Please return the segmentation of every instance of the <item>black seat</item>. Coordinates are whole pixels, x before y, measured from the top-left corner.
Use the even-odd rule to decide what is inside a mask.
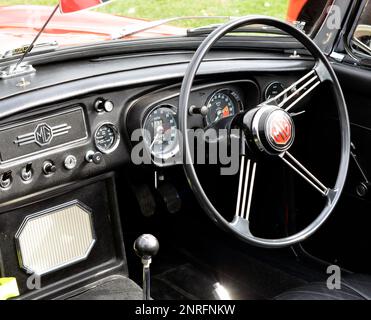
[[[341,285],[341,289],[337,290],[336,289],[332,290],[328,289],[326,282],[319,282],[313,283],[297,288],[288,291],[281,294],[274,299],[279,300],[371,300],[371,276],[356,274],[342,277]]]

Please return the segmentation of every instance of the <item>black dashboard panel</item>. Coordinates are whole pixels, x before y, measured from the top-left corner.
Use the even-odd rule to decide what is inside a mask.
[[[216,92],[220,90],[230,90],[236,93],[242,102],[240,108],[247,109],[254,107],[259,103],[260,95],[258,84],[251,80],[245,79],[243,80],[231,80],[216,82],[209,81],[195,84],[190,97],[190,104],[199,107],[206,105],[211,96]],[[145,118],[148,116],[151,111],[162,105],[173,106],[177,112],[180,89],[179,85],[169,86],[145,96],[135,101],[128,110],[125,125],[129,133],[133,132],[135,129],[143,127]],[[189,122],[190,127],[202,128],[206,125],[204,117],[199,115],[197,116],[190,117]]]
[[[114,92],[98,93],[94,95],[81,97],[52,105],[47,105],[18,114],[3,120],[1,124],[2,131],[1,146],[4,161],[0,163],[0,211],[6,211],[16,204],[21,205],[29,203],[30,199],[43,198],[61,188],[113,170],[124,163],[129,161],[129,153],[121,136],[121,132],[117,131],[118,141],[111,153],[101,153],[99,161],[94,161],[97,157],[89,160],[88,154],[100,154],[95,142],[97,130],[104,124],[109,124],[120,129],[120,120],[122,111],[127,101],[126,95],[131,96],[132,92],[124,90]],[[101,98],[112,101],[114,109],[109,112],[95,110],[95,102]],[[18,146],[19,141],[28,137],[29,144]],[[45,124],[53,130],[53,136],[42,131],[47,130]],[[39,138],[42,143],[49,139],[49,144],[41,145],[34,141]]]
[[[46,197],[51,193],[68,185],[111,171],[131,162],[131,143],[130,136],[133,130],[142,128],[144,120],[152,110],[162,104],[172,105],[176,116],[181,80],[192,53],[180,53],[117,57],[60,63],[38,66],[36,74],[24,77],[31,83],[29,87],[20,89],[17,85],[18,79],[12,79],[0,84],[2,88],[0,104],[0,149],[1,153],[0,172],[0,212],[8,210],[16,205],[28,204],[31,199]],[[264,99],[264,90],[273,81],[280,81],[286,86],[299,78],[302,73],[312,67],[313,62],[307,59],[292,59],[288,56],[275,54],[264,54],[259,57],[255,54],[236,52],[213,52],[201,67],[192,94],[191,103],[198,107],[207,104],[211,96],[220,90],[231,90],[238,96],[242,108],[248,109],[255,106]],[[190,116],[189,124],[193,127],[205,128],[205,118],[199,115]],[[99,98],[113,103],[113,110],[96,110],[96,103]],[[68,134],[53,137],[47,145],[43,143],[50,138],[50,130],[57,126],[65,133],[68,127]],[[104,151],[104,145],[111,145],[110,136],[113,132],[117,135],[109,149]],[[108,125],[111,130],[102,129],[102,125]],[[39,143],[35,142],[36,135],[41,137]],[[19,146],[25,140],[30,143]],[[54,77],[50,83],[51,72]],[[1,186],[4,179],[6,183]]]
[[[171,142],[166,136],[170,139],[170,130],[165,132],[162,139],[163,145],[167,145],[166,150],[161,150],[157,153],[153,150],[149,150],[156,146],[153,139],[156,135],[154,125],[149,125],[149,119],[157,119],[154,116],[159,109],[166,113],[166,109],[177,117],[180,88],[178,83],[177,85],[169,86],[157,91],[151,93],[137,100],[128,108],[127,115],[124,125],[130,137],[138,128],[145,129],[143,133],[146,149],[158,160],[153,159],[154,163],[159,166],[167,166],[179,163],[176,159],[179,149],[179,144],[176,140],[171,148]],[[225,93],[231,96],[234,101],[235,106],[228,111],[228,117],[230,112],[237,113],[245,109],[251,109],[259,103],[260,97],[260,92],[258,84],[250,79],[243,79],[241,80],[228,80],[217,82],[209,81],[200,81],[195,84],[190,95],[190,106],[197,108],[205,107],[209,110],[207,114],[211,114],[210,107],[210,100],[219,93]],[[203,129],[210,125],[207,120],[207,117],[200,114],[193,114],[189,119],[189,127],[196,129]],[[177,140],[176,135],[177,123],[164,125],[165,128],[175,128],[171,134]]]
[[[2,145],[0,157],[2,164],[11,161],[29,156],[33,154],[72,143],[82,141],[88,137],[87,129],[84,112],[81,106],[70,108],[65,110],[61,110],[56,113],[48,114],[38,117],[33,117],[25,121],[7,124],[0,128],[0,138]]]

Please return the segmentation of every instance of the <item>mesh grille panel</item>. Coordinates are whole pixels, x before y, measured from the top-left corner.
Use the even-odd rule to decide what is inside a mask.
[[[48,212],[30,216],[28,216],[17,233],[16,237],[17,245],[21,262],[21,266],[31,273],[42,274],[55,270],[86,258],[90,251],[95,241],[94,233],[92,228],[91,213],[76,202],[75,204],[53,209]]]

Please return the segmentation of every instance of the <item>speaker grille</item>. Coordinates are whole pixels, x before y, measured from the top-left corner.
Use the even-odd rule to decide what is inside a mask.
[[[86,207],[77,201],[73,201],[64,205],[52,208],[46,211],[28,216],[24,220],[15,237],[21,267],[30,273],[34,273],[40,275],[62,268],[87,258],[95,242],[95,236],[92,223],[91,211]]]

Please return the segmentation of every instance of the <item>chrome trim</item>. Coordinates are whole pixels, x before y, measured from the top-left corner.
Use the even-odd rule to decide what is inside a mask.
[[[292,145],[295,139],[295,125],[290,115],[285,111],[281,109],[277,109],[272,112],[267,118],[266,122],[264,126],[265,135],[270,146],[275,150],[279,152],[283,152],[289,149]],[[285,114],[290,123],[291,129],[291,136],[289,141],[290,142],[286,144],[281,146],[275,142],[273,137],[272,137],[270,132],[268,132],[270,118],[274,112],[281,112]]]
[[[253,192],[255,180],[256,170],[257,164],[256,161],[253,165],[252,173],[250,183],[250,187],[248,200],[247,207],[245,215],[245,220],[249,220],[250,212],[251,208],[251,204]]]
[[[251,160],[249,159],[248,158],[247,164],[245,178],[244,183],[243,194],[242,205],[241,210],[240,217],[244,217],[246,214],[245,207],[246,209],[246,198],[248,185],[250,173]]]
[[[22,252],[20,247],[19,238],[27,223],[31,220],[44,215],[53,214],[53,212],[57,212],[70,207],[77,206],[82,210],[88,214],[90,222],[92,241],[84,256],[73,259],[68,262],[59,265],[55,267],[38,274],[39,275],[44,275],[61,269],[76,263],[86,260],[88,257],[97,240],[96,234],[94,228],[92,214],[92,210],[87,206],[78,200],[72,200],[72,201],[38,212],[25,217],[15,236],[15,241],[17,253],[19,264],[28,274],[34,274],[34,271],[27,268],[23,265]]]
[[[337,52],[335,51],[333,51],[330,55],[330,57],[334,59],[339,62],[343,62],[344,58],[345,60],[345,55]]]
[[[264,91],[264,99],[267,101],[271,101],[271,99],[276,97],[277,96],[271,97],[269,97],[268,94],[269,89],[274,85],[278,84],[282,86],[283,90],[285,90],[285,86],[279,81],[273,81],[269,83],[266,87]]]
[[[45,53],[55,51],[58,47],[58,43],[57,41],[53,41],[51,42],[37,43],[33,46],[32,50],[32,54],[39,53]],[[28,49],[30,45],[25,45],[5,51],[3,54],[0,54],[0,59],[4,59],[23,55]]]
[[[301,78],[296,81],[278,95],[264,102],[263,104],[268,105],[275,101],[278,107],[282,108],[285,104],[297,95],[297,94],[305,89],[307,89],[305,93],[301,95],[292,103],[284,110],[288,112],[296,103],[297,103],[318,86],[321,82],[320,78],[319,78],[315,69],[313,69],[307,73]],[[305,87],[311,84],[317,79],[318,81],[309,89]],[[313,77],[298,88],[296,87],[306,80],[311,77]],[[279,104],[277,102],[280,98],[285,98]],[[285,97],[288,93],[290,95]]]
[[[68,142],[51,147],[50,147],[33,152],[17,157],[3,161],[2,162],[0,158],[0,165],[2,165],[15,162],[22,159],[27,158],[38,158],[45,153],[49,152],[53,150],[65,147],[69,145],[76,144],[85,140],[88,138],[88,130],[84,110],[82,106],[76,106],[78,107],[73,107],[69,109],[50,114],[33,120],[27,120],[16,124],[16,126],[20,126],[32,123],[38,121],[42,121],[55,116],[61,115],[75,111],[80,109],[82,116],[82,122],[84,126],[84,130],[85,136],[79,139],[72,140]],[[13,125],[5,124],[0,128],[0,132],[8,129],[14,126],[14,122]]]
[[[270,153],[264,146],[261,141],[261,139],[259,133],[259,125],[262,114],[267,110],[272,108],[272,106],[270,106],[266,105],[266,106],[261,107],[256,113],[253,119],[252,124],[252,128],[251,126],[252,132],[252,136],[253,134],[254,141],[260,151],[264,151],[270,154]]]
[[[34,73],[36,70],[32,67],[34,66],[27,64],[29,63],[23,63],[19,65],[13,64],[0,70],[0,79],[5,80],[15,77]]]
[[[102,122],[104,123],[100,123],[95,131],[94,136],[94,143],[97,149],[101,152],[105,154],[110,154],[116,150],[119,144],[121,139],[119,131],[115,125],[113,123],[109,122]],[[105,149],[101,147],[97,144],[97,136],[98,130],[103,126],[107,126],[111,127],[114,131],[115,135],[115,140],[114,144],[111,148],[107,149]]]
[[[319,85],[321,84],[321,81],[319,80],[316,82],[308,89],[302,94],[293,102],[284,110],[287,111],[287,112],[300,101],[310,93]],[[291,98],[295,96],[299,91],[302,91],[302,89],[306,89],[304,86],[296,91],[290,96],[288,97],[287,101]],[[316,79],[314,78],[313,78],[304,85],[310,85]]]
[[[294,157],[288,152],[287,151],[281,155],[282,160],[297,173],[310,184],[324,196],[326,197],[329,193],[330,189],[328,188],[319,180],[307,169]],[[286,154],[299,168],[305,172],[308,176],[306,176],[290,162],[286,159],[284,157]],[[309,180],[310,177],[313,181]]]
[[[166,161],[170,159],[178,154],[180,149],[178,135],[177,138],[176,145],[172,151],[166,154],[161,157],[156,156],[150,148],[149,149],[146,143],[143,144],[146,148],[147,152],[148,152],[154,157],[151,157],[152,162],[157,166],[162,167],[170,166],[175,164],[173,163],[168,164]],[[177,113],[177,109],[174,105],[168,104],[160,104],[156,106],[154,106],[156,104],[152,104],[148,107],[149,111],[145,117],[145,119],[142,123],[142,132],[143,138],[145,133],[144,129],[148,120],[149,116],[156,110],[160,108],[166,108],[170,110],[173,114],[173,115],[176,120]],[[164,161],[165,162],[160,162],[155,160],[156,159],[160,159]],[[178,131],[178,125],[176,121],[176,126]],[[154,107],[152,108],[153,105]]]
[[[41,123],[36,126],[35,130],[31,133],[25,134],[18,136],[14,143],[19,145],[18,146],[28,145],[27,144],[35,143],[39,145],[39,146],[43,146],[47,145],[51,143],[54,137],[64,135],[69,133],[69,131],[72,127],[67,124],[64,124],[52,127],[46,123]],[[51,130],[51,137],[49,141],[44,143],[40,143],[37,139],[36,137],[38,128],[43,125],[48,126]]]
[[[240,169],[239,182],[237,199],[236,212],[236,214],[234,215],[239,216],[240,214],[240,205],[242,188],[244,172],[245,158],[245,156],[241,156],[241,162]]]
[[[239,183],[237,200],[236,211],[235,216],[244,219],[248,221],[250,214],[252,197],[254,186],[256,170],[257,163],[249,159],[248,158],[245,166],[245,160],[246,156],[242,154],[241,158],[241,162],[239,179]],[[248,198],[246,199],[247,194],[248,194]],[[241,196],[242,198],[242,204],[241,201]],[[251,175],[249,174],[251,170]]]
[[[208,109],[209,112],[210,105],[210,101],[214,98],[215,95],[224,91],[230,91],[231,94],[228,93],[227,95],[231,98],[232,97],[235,101],[237,104],[236,106],[237,110],[234,110],[235,112],[233,116],[242,110],[244,110],[244,106],[241,98],[236,92],[237,97],[236,97],[232,94],[235,93],[234,91],[229,88],[219,88],[211,93],[207,98],[206,103],[204,104]],[[209,126],[214,122],[210,123],[209,124],[208,117],[208,113],[207,113],[205,117],[205,122],[207,126]]]

